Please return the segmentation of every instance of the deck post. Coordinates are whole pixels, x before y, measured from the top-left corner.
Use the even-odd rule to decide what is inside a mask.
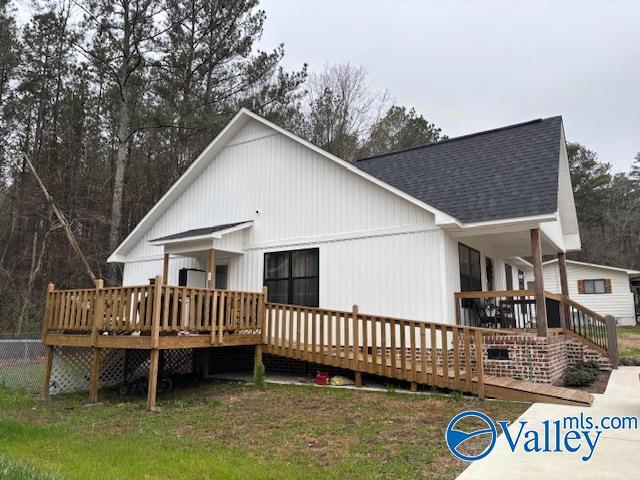
[[[607,334],[608,355],[614,369],[619,367],[619,354],[618,350],[617,337],[616,322],[614,317],[608,314],[605,318]]]
[[[51,375],[53,363],[54,349],[53,345],[47,345],[46,347],[45,368],[43,382],[43,394],[45,397],[49,395],[49,388],[51,380]]]
[[[170,257],[169,253],[164,253],[163,260],[163,272],[162,277],[166,283],[168,283],[169,273],[169,261]]]
[[[541,337],[548,337],[546,306],[544,292],[544,284],[542,264],[542,252],[540,231],[537,227],[530,230],[531,236],[531,245],[532,259],[534,274],[535,290],[536,312],[537,335]]]
[[[215,278],[216,272],[215,253],[215,249],[209,249],[208,254],[208,266],[207,268],[208,286],[209,289],[215,289]]]
[[[476,374],[477,382],[477,394],[480,400],[484,400],[485,395],[484,388],[484,361],[483,340],[483,336],[480,331],[476,330],[475,333],[475,340],[476,366],[477,370]],[[448,378],[444,380],[448,383]]]
[[[362,373],[360,372],[355,372],[355,385],[358,389],[359,388],[363,386]]]
[[[162,302],[163,280],[163,276],[155,276],[153,304],[153,310],[151,334],[152,340],[152,348],[150,352],[150,361],[148,387],[148,402],[147,406],[148,410],[153,411],[156,409],[156,396],[158,372],[159,352],[159,339],[161,308]]]
[[[560,307],[560,319],[561,325],[560,325],[563,330],[566,328],[566,322],[569,317],[569,306],[564,302],[565,298],[569,298],[568,283],[567,277],[566,262],[566,256],[564,252],[560,252],[557,254],[558,260],[560,281],[561,289],[562,301]]]
[[[51,302],[52,295],[55,289],[55,285],[52,283],[47,284],[46,296],[45,307],[42,325],[42,341],[46,346],[48,333],[49,323],[49,319],[51,315],[52,306],[50,302]]]
[[[263,342],[263,344],[268,344],[267,333],[267,323],[266,314],[267,316],[266,304],[268,296],[268,287],[263,286],[262,290],[262,294],[261,301],[259,305],[258,316],[258,327],[261,331]]]
[[[99,330],[102,326],[103,319],[104,313],[104,304],[105,300],[104,293],[101,291],[104,287],[104,280],[99,278],[96,282],[95,305],[93,312],[92,324],[91,339],[91,343],[92,347],[95,347],[97,340]]]
[[[98,399],[98,390],[100,373],[101,365],[101,357],[102,349],[93,347],[92,350],[92,359],[90,377],[90,403],[97,403]]]
[[[258,367],[263,365],[263,360],[262,356],[263,352],[262,348],[262,344],[256,344],[255,346],[254,359],[254,369]]]
[[[148,396],[147,409],[151,411],[156,411],[156,405],[157,381],[158,375],[159,349],[151,349],[150,354],[149,379],[148,382]]]
[[[353,360],[352,367],[355,371],[358,367],[359,361],[358,362],[359,354],[359,336],[358,332],[359,328],[358,321],[359,310],[358,305],[354,304],[352,307],[352,316],[353,354]],[[346,340],[349,341],[349,339]]]
[[[410,392],[414,392],[413,393],[417,392],[417,383],[414,381],[410,383]]]

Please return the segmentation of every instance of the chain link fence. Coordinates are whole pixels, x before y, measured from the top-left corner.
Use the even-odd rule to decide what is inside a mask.
[[[22,389],[37,393],[42,392],[44,376],[46,349],[37,334],[0,334],[0,387],[12,389]],[[54,394],[88,390],[90,377],[91,349],[55,346],[54,352],[49,393]],[[141,350],[103,349],[99,379],[99,388],[110,387],[148,377],[149,351]],[[160,375],[184,374],[193,372],[195,357],[192,350],[163,350],[161,354],[161,367]]]
[[[0,334],[0,386],[12,389],[23,389],[34,392],[41,392],[44,375],[45,349],[41,341],[39,333],[27,334]]]

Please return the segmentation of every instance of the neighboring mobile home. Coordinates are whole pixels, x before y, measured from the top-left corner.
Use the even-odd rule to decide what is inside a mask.
[[[257,291],[266,284],[270,301],[345,310],[358,303],[360,311],[425,321],[455,323],[454,293],[459,291],[504,290],[525,286],[520,256],[532,255],[532,241],[542,254],[554,254],[581,249],[561,117],[556,117],[523,123],[348,163],[243,108],[112,254],[108,261],[124,263],[124,286],[143,284],[164,271],[167,283]]]
[[[636,325],[636,320],[634,297],[630,285],[630,277],[640,275],[639,271],[581,262],[566,259],[567,276],[569,295],[574,300],[599,314],[613,316],[619,325]],[[545,288],[551,291],[560,291],[558,259],[554,259],[543,264]]]

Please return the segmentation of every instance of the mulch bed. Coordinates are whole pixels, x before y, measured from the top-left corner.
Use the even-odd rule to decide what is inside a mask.
[[[611,373],[611,371],[605,370],[600,370],[597,379],[592,385],[579,387],[577,386],[566,387],[572,389],[585,391],[591,393],[601,394],[605,392]],[[562,379],[555,383],[556,386],[564,386],[564,380]]]

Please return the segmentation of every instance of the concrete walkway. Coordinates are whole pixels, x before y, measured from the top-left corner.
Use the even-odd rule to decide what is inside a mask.
[[[515,452],[511,452],[504,434],[500,435],[493,450],[487,457],[471,464],[457,479],[464,480],[534,479],[538,480],[611,479],[640,479],[640,430],[603,430],[591,458],[585,462],[581,460],[584,451],[574,453],[540,452],[525,453],[522,449],[522,438]],[[543,420],[561,420],[566,416],[579,416],[581,412],[599,422],[603,416],[631,416],[640,417],[640,367],[620,367],[612,372],[606,392],[596,396],[592,407],[578,407],[535,403],[518,419],[528,421],[527,428],[543,433]],[[515,440],[520,427],[517,421],[508,428]]]

